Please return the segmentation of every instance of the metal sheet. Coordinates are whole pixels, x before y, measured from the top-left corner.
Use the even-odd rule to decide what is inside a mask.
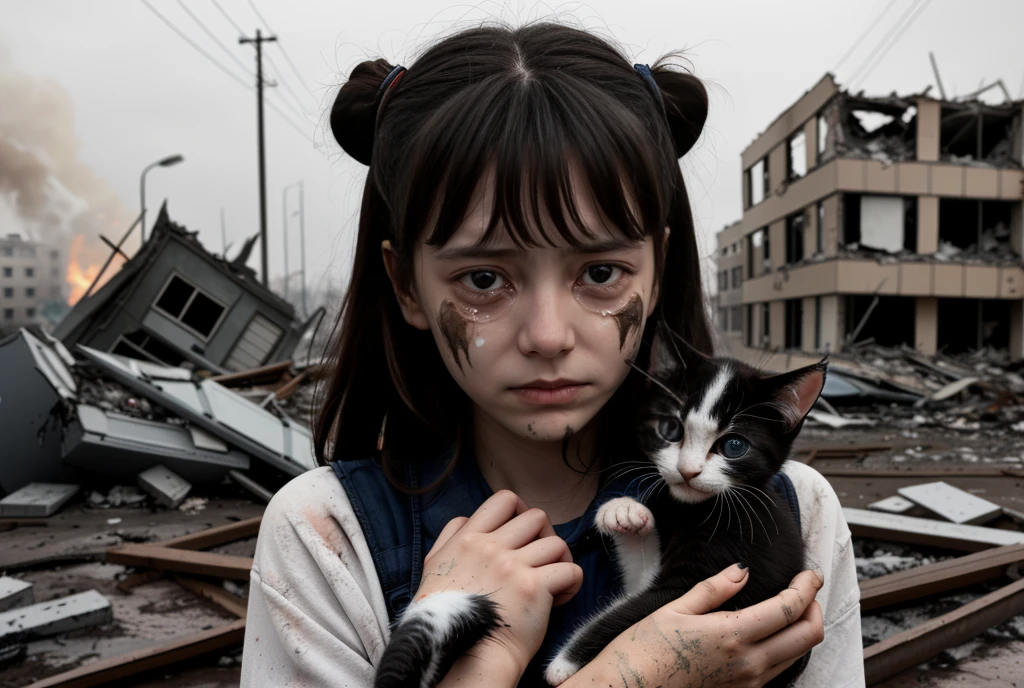
[[[21,333],[33,356],[37,368],[63,399],[74,399],[77,392],[77,385],[62,357],[49,346],[38,339],[25,329]]]

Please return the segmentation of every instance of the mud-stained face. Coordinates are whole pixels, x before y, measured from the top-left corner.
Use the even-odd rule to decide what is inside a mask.
[[[619,345],[620,351],[624,346],[626,341],[630,334],[634,332],[639,332],[645,319],[645,314],[643,300],[639,294],[633,293],[627,303],[620,311],[610,314],[610,317],[614,318],[619,331]]]
[[[474,418],[484,418],[527,440],[562,442],[568,427],[582,432],[631,371],[623,358],[632,358],[638,349],[646,320],[656,305],[654,239],[631,240],[602,220],[597,204],[585,196],[577,198],[581,217],[591,234],[578,233],[570,243],[549,226],[544,233],[553,241],[530,247],[514,241],[500,226],[491,238],[483,242],[493,198],[491,188],[482,182],[472,209],[450,239],[443,246],[429,246],[422,239],[413,256],[414,293],[423,319],[412,324],[431,331],[448,371],[474,404]]]
[[[446,299],[441,304],[437,317],[438,328],[456,364],[462,371],[462,365],[459,355],[460,349],[465,355],[466,363],[471,366],[469,347],[469,335],[470,323],[460,312],[459,308],[450,300]]]

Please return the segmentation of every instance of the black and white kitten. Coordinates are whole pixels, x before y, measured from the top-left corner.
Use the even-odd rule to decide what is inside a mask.
[[[548,667],[545,678],[556,686],[592,659],[618,634],[708,577],[739,561],[748,564],[751,579],[726,607],[737,610],[778,594],[804,566],[804,552],[799,530],[787,506],[778,502],[767,485],[786,459],[804,418],[823,388],[826,362],[781,375],[765,377],[757,370],[731,359],[708,359],[688,367],[668,365],[657,373],[641,413],[640,446],[667,486],[648,507],[628,497],[611,500],[598,510],[596,528],[613,539],[617,563],[625,580],[625,594],[576,630]],[[375,688],[429,687],[437,684],[460,655],[502,624],[497,606],[485,596],[446,590],[409,605],[392,635],[375,678]],[[785,686],[801,668],[799,663],[768,685]],[[660,531],[653,529],[656,512]]]
[[[740,609],[772,597],[782,591],[806,565],[800,530],[787,504],[768,485],[787,458],[805,417],[823,389],[827,365],[826,361],[785,374],[769,376],[739,361],[716,357],[688,367],[672,366],[653,376],[649,399],[641,414],[640,445],[666,485],[648,507],[626,496],[602,504],[595,519],[598,530],[611,537],[625,587],[624,594],[577,629],[548,666],[545,676],[550,684],[559,685],[592,659],[619,634],[712,575],[740,561],[749,567],[749,582],[720,609]],[[798,662],[767,685],[786,686],[801,672],[806,662]]]

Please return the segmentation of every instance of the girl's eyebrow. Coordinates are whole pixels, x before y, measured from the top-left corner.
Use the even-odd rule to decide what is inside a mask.
[[[444,260],[471,259],[493,259],[518,257],[524,255],[527,251],[514,247],[490,247],[473,245],[469,246],[445,248],[438,251],[437,258]],[[639,248],[642,242],[616,238],[602,241],[583,244],[562,249],[563,255],[595,254]]]

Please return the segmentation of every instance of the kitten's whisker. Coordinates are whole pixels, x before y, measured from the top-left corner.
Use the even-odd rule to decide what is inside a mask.
[[[744,417],[751,418],[768,422],[785,422],[785,420],[780,418],[779,419],[767,418],[758,416],[751,414],[743,413],[733,415],[733,419]]]
[[[736,500],[737,505],[748,518],[748,523],[750,526],[750,541],[753,545],[753,528],[752,519],[750,518],[750,514],[739,493],[733,493],[731,488],[729,491]],[[741,531],[741,541],[742,539],[742,529]]]
[[[662,382],[651,375],[631,361],[627,359],[625,362],[630,367],[635,370],[658,386],[680,405],[681,408],[685,408],[686,404],[675,392]]]
[[[717,531],[717,528],[720,522],[721,517],[723,509],[722,505],[725,501],[720,499],[721,495],[716,493],[716,503],[719,507],[718,511],[719,515],[712,533],[708,541],[710,543],[714,536]]]
[[[758,521],[765,533],[770,546],[771,544],[770,535],[767,530],[763,522],[763,521],[757,513],[755,505],[750,503],[745,496],[743,491],[741,491],[736,494],[745,501],[750,508],[753,515]],[[750,495],[755,493],[746,493]]]
[[[715,503],[709,511],[708,515],[698,526],[698,527],[702,525],[708,521],[714,513],[715,509],[719,502],[719,496],[716,492],[715,497]]]
[[[772,521],[778,535],[780,534],[777,523],[773,517],[771,508],[753,491],[761,492],[774,505],[774,501],[768,495],[758,488],[750,486],[744,485],[742,486],[735,486],[739,489],[749,491],[749,493],[758,499],[765,508],[765,511]]]

